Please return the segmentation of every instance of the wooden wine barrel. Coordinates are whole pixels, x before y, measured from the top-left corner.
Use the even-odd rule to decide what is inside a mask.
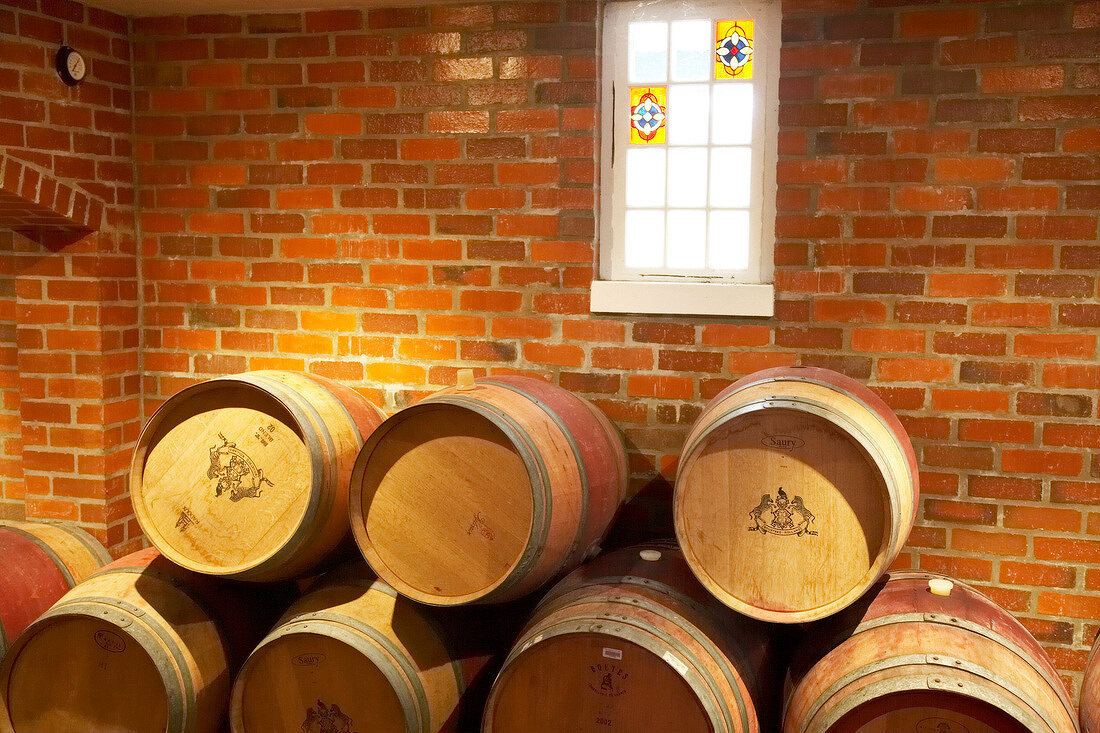
[[[791,667],[783,725],[784,733],[832,733],[913,731],[923,733],[1071,733],[1077,730],[1076,712],[1062,681],[1039,644],[1013,616],[973,589],[956,581],[946,597],[930,592],[929,580],[943,578],[926,572],[893,573],[878,583],[865,598],[838,616],[812,626]]]
[[[1100,644],[1095,639],[1085,670],[1081,688],[1079,707],[1079,715],[1081,730],[1085,733],[1100,733],[1100,656],[1098,652]]]
[[[4,657],[9,641],[13,641],[23,630],[69,590],[111,559],[104,547],[91,535],[75,526],[56,523],[16,522],[0,522],[0,649],[0,659]]]
[[[625,495],[627,476],[625,453],[619,434],[596,407],[567,391],[532,378],[501,376],[438,392],[388,418],[363,446],[351,476],[351,525],[360,550],[378,575],[402,594],[427,604],[447,605],[508,600],[522,596],[580,562],[601,540]]]
[[[730,608],[765,621],[787,623],[819,619],[839,611],[862,595],[887,569],[900,552],[913,525],[918,496],[918,470],[911,443],[901,423],[885,403],[861,383],[826,369],[793,367],[763,370],[737,381],[714,398],[695,422],[682,452],[676,480],[673,509],[676,533],[690,566],[705,587]]]
[[[554,587],[534,611],[492,687],[483,718],[482,733],[558,733],[568,731],[723,733],[774,730],[777,718],[773,710],[776,662],[762,624],[731,612],[716,602],[694,579],[679,550],[670,544],[654,543],[608,553],[580,567]]]
[[[489,657],[475,646],[465,645],[465,652],[456,652],[452,642],[463,638],[446,632],[436,617],[437,610],[413,603],[376,578],[361,560],[355,569],[342,568],[289,608],[273,630],[250,655],[233,685],[229,717],[232,733],[268,733],[272,731],[371,731],[377,733],[437,733],[455,718],[467,686],[483,669]]]
[[[74,588],[35,622],[14,642],[0,669],[0,690],[15,733],[50,731],[163,731],[167,733],[216,733],[221,730],[234,667],[269,626],[269,601],[247,596],[229,582],[185,571],[150,549],[132,554],[112,563]]]
[[[193,571],[252,581],[284,580],[306,573],[323,561],[348,536],[347,489],[351,467],[363,440],[385,417],[381,411],[353,390],[319,377],[288,372],[258,371],[205,381],[182,390],[163,404],[144,426],[135,449],[129,483],[136,516],[149,541],[171,560]]]

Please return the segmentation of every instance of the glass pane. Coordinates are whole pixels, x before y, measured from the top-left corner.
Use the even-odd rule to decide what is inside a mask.
[[[668,205],[678,207],[705,207],[707,203],[707,148],[670,148],[668,159]]]
[[[631,144],[663,144],[666,140],[667,104],[666,88],[660,86],[630,87],[629,119]]]
[[[668,212],[668,223],[669,237],[668,266],[676,268],[693,269],[703,269],[706,265],[707,217],[705,210],[677,210]]]
[[[719,21],[716,26],[715,67],[715,80],[734,79],[753,79],[754,20],[734,20],[732,21]]]
[[[748,268],[749,234],[749,211],[738,210],[736,211],[714,211],[710,212],[708,247],[708,267],[721,270],[744,270]]]
[[[753,110],[753,86],[749,84],[717,84],[713,86],[712,121],[712,144],[750,144],[752,136]]]
[[[735,148],[711,148],[710,203],[712,207],[732,208],[749,206],[752,184],[751,149],[743,147]]]
[[[626,203],[627,207],[665,206],[666,161],[664,148],[656,147],[639,147],[627,149],[625,176],[626,180]]]
[[[667,80],[668,34],[668,27],[666,23],[641,22],[630,24],[628,33],[629,83],[662,82]]]
[[[664,263],[665,229],[664,212],[659,210],[628,210],[626,214],[625,231],[625,265],[630,268],[662,267]]]
[[[669,89],[669,108],[675,110],[675,123],[668,128],[668,140],[671,145],[703,145],[708,142],[709,104],[709,84],[692,84],[690,85],[672,85]]]
[[[711,24],[709,20],[674,21],[671,26],[672,71],[671,78],[675,81],[700,81],[709,79],[710,69],[711,47],[710,40]]]

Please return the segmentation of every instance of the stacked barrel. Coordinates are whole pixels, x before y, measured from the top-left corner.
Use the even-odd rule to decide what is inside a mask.
[[[827,369],[779,368],[748,375],[711,399],[691,429],[681,453],[673,498],[675,538],[601,553],[601,545],[627,494],[629,471],[623,439],[599,408],[538,378],[460,374],[460,382],[388,417],[355,391],[326,379],[285,372],[252,372],[195,384],[169,399],[148,421],[135,448],[130,483],[135,513],[153,548],[96,569],[107,558],[86,536],[54,527],[0,527],[0,552],[17,560],[18,572],[0,573],[0,643],[11,647],[0,668],[0,698],[15,731],[89,730],[263,733],[273,731],[423,733],[556,733],[560,731],[763,733],[1075,731],[1077,717],[1059,676],[1024,627],[973,588],[930,573],[891,571],[914,523],[919,494],[917,460],[902,424],[884,402],[862,384]],[[1090,733],[1100,715],[1083,697],[1081,717]],[[1100,673],[1089,670],[1085,697],[1100,698]],[[556,581],[536,603],[532,594]]]

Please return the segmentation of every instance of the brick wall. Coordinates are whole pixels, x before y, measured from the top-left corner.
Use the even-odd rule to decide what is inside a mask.
[[[139,244],[144,413],[188,383],[220,373],[271,367],[309,370],[356,385],[392,411],[453,380],[457,367],[540,374],[597,402],[627,434],[637,495],[615,531],[617,543],[669,529],[668,502],[678,449],[701,405],[737,376],[765,366],[800,363],[834,368],[870,384],[901,415],[917,446],[924,490],[916,529],[898,565],[946,571],[984,588],[1033,630],[1074,686],[1100,619],[1100,433],[1096,426],[1100,363],[1097,358],[1100,168],[1100,2],[902,2],[898,0],[785,0],[774,319],[606,317],[587,313],[593,254],[598,3],[511,2],[414,8],[135,19],[131,31]],[[119,289],[96,292],[131,303],[120,259]],[[22,436],[49,441],[24,410]],[[119,496],[109,521],[122,528],[129,505]],[[26,366],[20,341],[21,385],[38,383]],[[113,424],[132,426],[131,402]]]
[[[7,0],[0,4],[0,141],[4,160],[29,163],[19,188],[30,201],[54,201],[54,209],[72,219],[98,221],[98,230],[4,232],[0,237],[3,266],[0,293],[0,407],[1,475],[0,517],[37,517],[78,521],[119,553],[140,543],[124,484],[130,449],[140,427],[136,258],[134,231],[131,132],[132,124],[129,32],[127,19],[67,0]],[[90,67],[87,81],[79,87],[65,87],[54,70],[54,55],[62,42],[79,48]]]

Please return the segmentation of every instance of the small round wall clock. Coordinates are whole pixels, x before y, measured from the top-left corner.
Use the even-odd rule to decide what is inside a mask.
[[[87,71],[87,66],[83,56],[78,51],[66,45],[59,47],[56,57],[56,68],[60,77],[65,84],[72,86],[81,83],[85,78]]]

